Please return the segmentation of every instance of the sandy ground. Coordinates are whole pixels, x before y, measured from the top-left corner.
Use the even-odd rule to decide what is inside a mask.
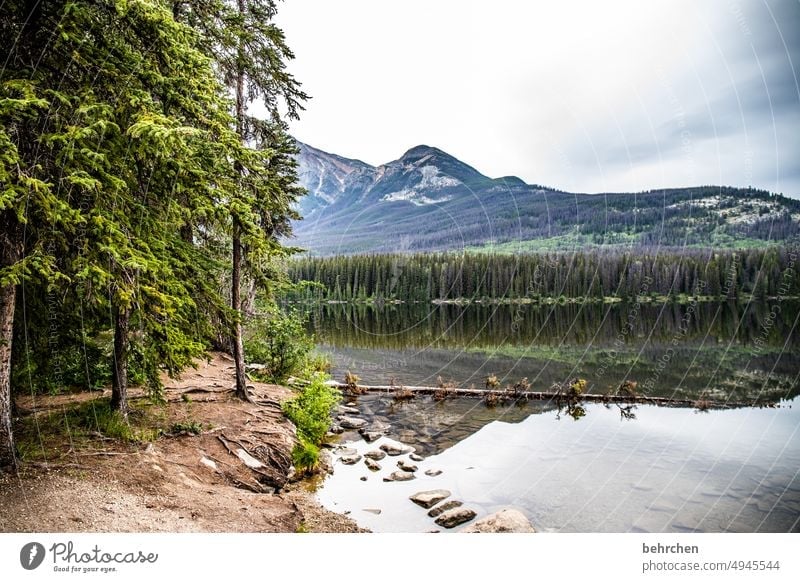
[[[295,427],[280,413],[280,403],[292,394],[284,387],[252,382],[253,404],[241,402],[233,394],[233,364],[226,355],[212,354],[211,360],[185,373],[179,381],[166,379],[167,406],[145,406],[140,394],[131,395],[141,403],[135,409],[148,417],[140,422],[169,427],[181,422],[199,423],[203,428],[201,434],[167,434],[150,443],[125,444],[96,435],[72,439],[69,432],[47,430],[53,423],[46,421],[74,404],[104,396],[100,393],[50,397],[20,398],[17,403],[24,425],[36,429],[25,437],[37,449],[34,459],[22,464],[17,474],[0,476],[0,532],[297,532],[361,532],[349,518],[322,509],[302,484],[285,482],[291,464],[289,456],[295,441]]]

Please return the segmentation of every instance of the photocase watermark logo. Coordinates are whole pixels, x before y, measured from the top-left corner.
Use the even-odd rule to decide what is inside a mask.
[[[33,570],[39,567],[42,563],[45,557],[46,553],[44,546],[37,542],[30,542],[23,546],[20,552],[20,562],[22,567],[27,570]]]

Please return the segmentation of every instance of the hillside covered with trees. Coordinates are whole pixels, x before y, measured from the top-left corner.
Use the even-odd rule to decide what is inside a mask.
[[[673,251],[661,250],[624,252],[613,250],[566,253],[495,254],[481,253],[434,253],[399,255],[357,255],[322,258],[307,257],[290,261],[289,276],[295,282],[309,281],[317,284],[304,285],[286,297],[295,300],[331,300],[335,301],[370,300],[433,301],[471,299],[520,300],[534,301],[546,298],[630,298],[646,295],[674,296],[702,296],[717,299],[733,299],[751,296],[759,297],[800,297],[800,275],[797,269],[797,251],[787,247],[734,251],[694,250]]]

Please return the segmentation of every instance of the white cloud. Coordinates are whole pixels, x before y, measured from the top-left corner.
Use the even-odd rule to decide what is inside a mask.
[[[699,3],[686,0],[523,2],[503,0],[490,3],[454,0],[387,2],[360,0],[290,0],[280,5],[278,18],[297,57],[290,68],[313,99],[292,130],[299,139],[326,150],[378,164],[397,158],[408,148],[422,143],[439,147],[491,176],[518,175],[527,181],[578,191],[640,190],[655,187],[715,183],[758,186],[800,196],[800,145],[795,135],[800,114],[800,100],[794,75],[798,57],[797,34],[800,6],[795,2],[741,5],[727,0]]]

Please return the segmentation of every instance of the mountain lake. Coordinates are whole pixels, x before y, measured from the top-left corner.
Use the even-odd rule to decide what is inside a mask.
[[[368,443],[356,430],[343,430],[330,449],[334,472],[309,483],[325,508],[349,515],[362,526],[378,532],[458,531],[442,528],[408,497],[423,490],[444,489],[479,518],[508,507],[520,510],[539,532],[800,532],[800,410],[797,405],[800,352],[797,330],[800,305],[786,301],[739,303],[640,303],[543,305],[453,304],[324,304],[308,308],[309,326],[317,337],[318,349],[332,357],[334,378],[341,380],[347,370],[359,375],[361,384],[436,386],[439,382],[466,387],[484,388],[486,376],[495,375],[503,388],[526,378],[531,390],[545,391],[576,378],[586,379],[588,392],[609,394],[625,382],[636,382],[636,394],[728,403],[729,407],[632,405],[609,402],[565,406],[555,401],[508,401],[490,407],[479,398],[450,398],[438,401],[427,395],[401,401],[388,394],[345,395],[342,414],[363,419],[378,439]],[[414,449],[413,455],[385,456],[368,469],[363,454],[397,442]],[[399,463],[416,467],[411,480],[385,481]],[[363,457],[353,464],[342,463],[342,457]],[[757,406],[739,406],[734,403],[755,401]]]

